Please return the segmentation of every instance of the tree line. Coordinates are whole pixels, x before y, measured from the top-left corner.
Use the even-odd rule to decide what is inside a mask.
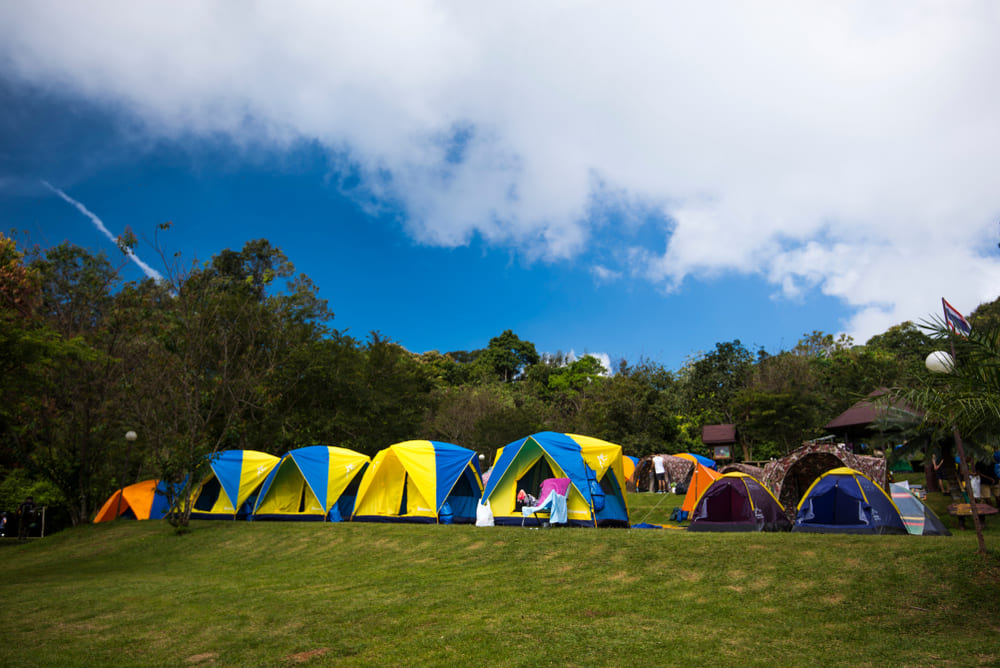
[[[183,266],[179,258],[164,258],[165,280],[123,281],[124,255],[117,259],[66,243],[48,248],[19,246],[14,237],[0,234],[0,506],[11,507],[27,492],[46,505],[63,508],[72,524],[85,523],[114,489],[145,479],[198,480],[208,454],[227,449],[253,449],[278,455],[306,444],[338,445],[370,455],[395,442],[415,438],[447,441],[478,451],[491,460],[498,447],[539,430],[581,433],[621,444],[628,455],[685,451],[710,454],[699,438],[704,424],[731,423],[738,428],[737,460],[761,460],[784,454],[805,440],[824,435],[822,426],[876,387],[914,388],[926,355],[938,347],[931,333],[906,321],[860,344],[820,332],[805,334],[793,348],[773,354],[748,348],[738,340],[719,343],[673,371],[650,359],[616,360],[608,370],[594,357],[542,353],[511,330],[502,331],[478,350],[412,353],[378,331],[360,339],[334,327],[334,315],[310,278],[297,272],[286,256],[264,239],[249,241],[239,251],[225,249],[206,262]],[[996,301],[972,313],[972,322],[998,320]],[[126,234],[120,244],[126,252],[136,241]],[[139,435],[133,443],[123,437],[128,429]]]

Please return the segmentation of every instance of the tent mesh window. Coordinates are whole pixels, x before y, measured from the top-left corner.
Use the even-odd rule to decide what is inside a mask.
[[[207,512],[211,511],[218,499],[221,492],[221,486],[219,481],[216,477],[212,477],[209,481],[204,484],[194,505],[194,510]]]
[[[725,486],[724,492],[712,496],[706,499],[707,514],[716,522],[739,523],[746,523],[752,520],[750,505],[746,496],[734,485]]]
[[[469,477],[475,474],[471,468],[467,467],[454,486],[451,492],[448,496],[448,502],[453,512],[455,519],[475,518],[475,508],[478,498],[472,482]]]
[[[345,489],[341,494],[336,503],[337,508],[341,517],[349,517],[353,511],[358,490],[361,481],[368,466],[367,462],[361,470],[356,473]]]
[[[409,484],[409,473],[404,474],[402,487],[401,502],[396,514],[399,516],[406,515],[408,508],[408,496],[407,491]]]
[[[308,487],[303,481],[300,488],[298,509],[297,510],[298,513],[305,513],[306,510],[310,502],[310,498],[312,495]]]

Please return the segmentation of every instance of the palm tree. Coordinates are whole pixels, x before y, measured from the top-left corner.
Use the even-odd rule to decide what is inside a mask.
[[[961,455],[965,450],[961,435],[969,441],[970,451],[981,456],[990,450],[995,450],[1000,440],[1000,326],[988,322],[973,328],[967,337],[952,332],[942,318],[921,324],[932,338],[949,345],[952,354],[932,353],[947,373],[933,374],[927,373],[911,379],[909,387],[895,388],[890,394],[893,398],[904,400],[923,412],[922,422],[915,428],[930,435],[931,442],[938,441],[951,431]],[[978,517],[974,514],[981,553],[986,553]],[[968,484],[968,475],[963,474]]]

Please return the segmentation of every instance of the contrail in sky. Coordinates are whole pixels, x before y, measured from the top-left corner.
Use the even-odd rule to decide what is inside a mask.
[[[41,183],[64,200],[77,208],[80,212],[91,220],[100,232],[104,234],[111,242],[117,245],[117,238],[109,231],[100,218],[86,208],[83,204],[69,196],[64,192],[58,188],[43,180]],[[125,249],[124,251],[128,258],[134,262],[144,273],[148,277],[160,281],[164,280],[162,274],[144,262],[130,249]]]

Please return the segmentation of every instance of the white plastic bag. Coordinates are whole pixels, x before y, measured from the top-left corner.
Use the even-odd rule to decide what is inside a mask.
[[[487,500],[477,504],[477,514],[476,527],[494,526],[494,518],[489,501]]]

